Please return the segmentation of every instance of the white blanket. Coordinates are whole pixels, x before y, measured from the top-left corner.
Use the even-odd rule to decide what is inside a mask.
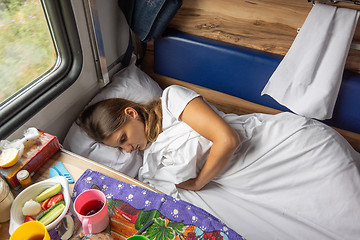
[[[292,111],[300,115],[314,118],[322,120],[331,118],[339,90],[346,60],[355,29],[358,21],[359,15],[358,11],[345,8],[339,8],[327,5],[316,3],[307,18],[294,42],[286,55],[267,83],[261,94],[266,94],[272,97],[281,104],[287,107]]]
[[[202,190],[196,192],[175,189],[174,184],[194,177],[202,165],[202,161],[195,161],[200,156],[205,157],[212,144],[185,125],[176,125],[174,129],[169,129],[160,135],[161,139],[144,151],[144,165],[139,174],[139,178],[146,183],[166,193],[190,202],[210,212],[247,239],[359,239],[360,233],[360,176],[353,160],[360,160],[359,154],[334,130],[319,122],[287,113],[283,113],[276,115],[255,114],[242,116],[230,114],[223,117],[241,135],[242,144],[225,170]]]

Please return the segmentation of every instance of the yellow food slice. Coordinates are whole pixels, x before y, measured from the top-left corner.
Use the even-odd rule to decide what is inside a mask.
[[[16,164],[17,161],[19,156],[19,150],[15,148],[8,148],[10,149],[5,149],[1,152],[0,159],[0,167],[10,167]]]

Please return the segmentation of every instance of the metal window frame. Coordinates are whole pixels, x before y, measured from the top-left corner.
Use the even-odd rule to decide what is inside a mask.
[[[110,82],[108,70],[107,62],[105,54],[105,50],[103,40],[100,24],[100,20],[99,18],[97,5],[95,0],[83,0],[85,12],[88,28],[89,36],[93,53],[94,59],[98,80],[102,88]]]
[[[25,88],[18,94],[12,98],[4,102],[0,107],[0,139],[4,139],[17,129],[59,95],[75,82],[81,71],[83,60],[82,51],[78,34],[75,20],[70,0],[42,0],[41,2],[46,16],[51,34],[57,53],[57,58],[56,63],[53,68]]]

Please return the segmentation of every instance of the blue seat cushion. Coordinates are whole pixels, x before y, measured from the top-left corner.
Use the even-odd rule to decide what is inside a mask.
[[[284,111],[290,111],[286,107],[279,104],[272,98],[267,95],[261,96],[261,92],[274,71],[282,60],[283,56],[269,53],[244,47],[172,30],[166,32],[164,36],[156,40],[154,44],[154,72],[160,74],[229,94],[252,102]],[[345,71],[337,101],[334,111],[333,118],[325,121],[328,125],[355,132],[360,133],[360,75],[349,71]]]

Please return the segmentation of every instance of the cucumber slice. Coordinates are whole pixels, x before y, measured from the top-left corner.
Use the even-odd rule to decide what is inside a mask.
[[[60,201],[54,205],[50,208],[40,213],[36,218],[37,222],[38,221],[42,218],[48,213],[54,209],[57,205],[64,204],[65,206],[65,202],[64,201]]]
[[[62,189],[62,187],[60,183],[58,183],[53,186],[46,189],[38,195],[35,199],[35,201],[40,202],[55,195],[61,191]]]
[[[65,205],[62,203],[58,205],[54,205],[54,209],[53,207],[52,210],[43,216],[39,221],[40,222],[46,226],[47,225],[53,221],[62,213],[65,208]]]

